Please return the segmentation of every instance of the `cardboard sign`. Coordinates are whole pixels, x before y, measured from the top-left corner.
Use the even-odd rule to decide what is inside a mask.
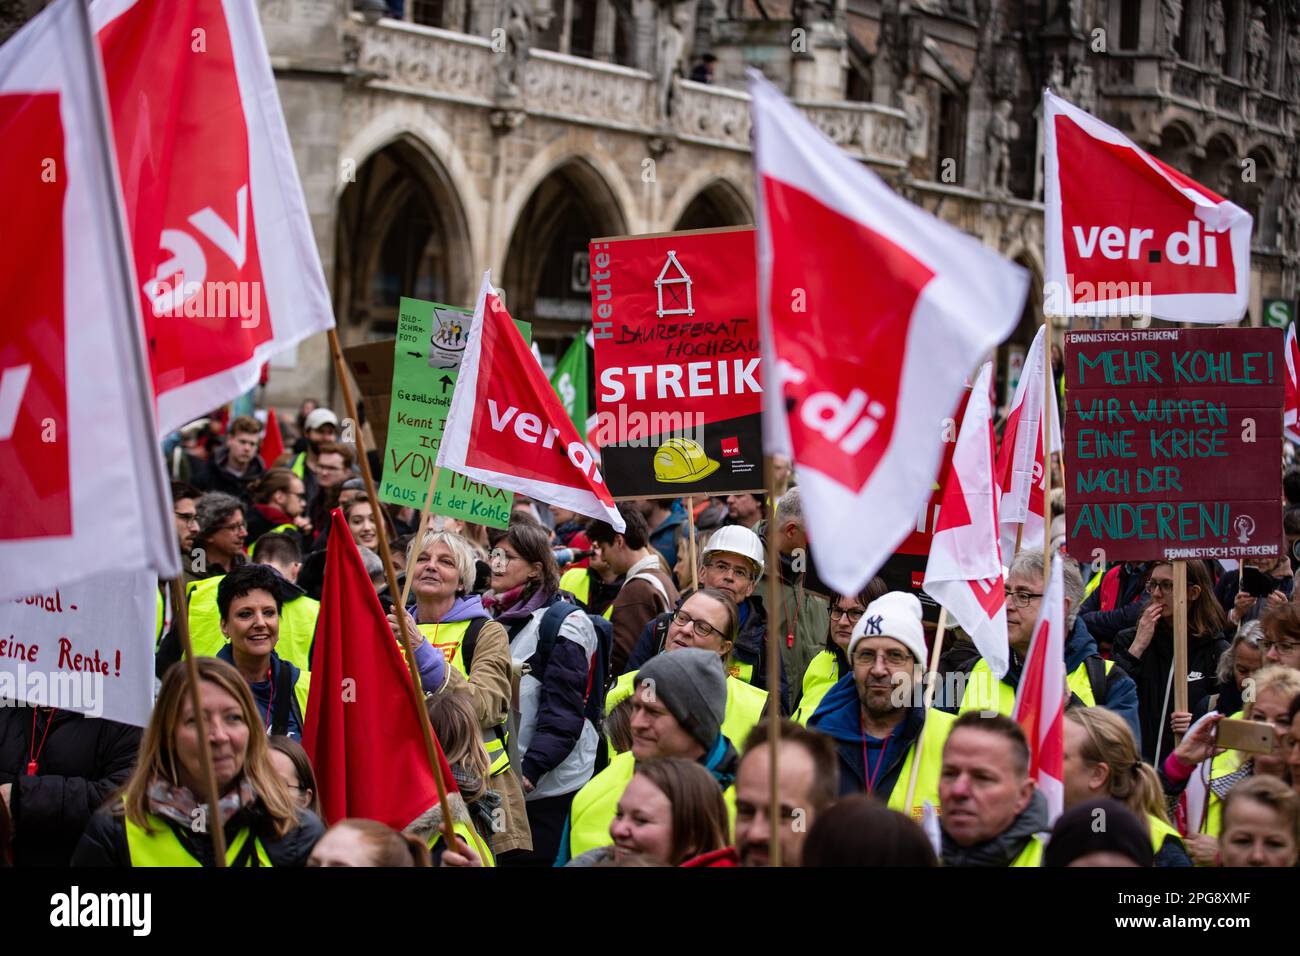
[[[761,380],[754,229],[747,227],[595,240],[590,244],[597,415],[588,439],[601,450],[604,478],[615,497],[663,497],[755,491],[762,489]]]
[[[382,500],[419,509],[423,506],[459,371],[472,313],[466,309],[403,297],[400,301],[398,329],[394,345],[391,395],[382,478],[378,494]],[[508,527],[513,496],[506,491],[469,479],[445,467],[439,474],[430,509],[435,513],[497,528]],[[527,339],[532,327],[517,322]]]
[[[154,642],[157,607],[156,577],[148,571],[103,573],[68,585],[0,602],[0,698],[72,710],[93,717],[101,717],[137,726],[146,726],[152,709],[154,684]]]
[[[1104,555],[1106,561],[1193,558],[1234,558],[1277,555],[1282,541],[1280,464],[1284,378],[1281,329],[1200,329],[1067,332],[1065,356],[1067,398],[1066,467],[1068,552],[1078,560],[1091,562]]]

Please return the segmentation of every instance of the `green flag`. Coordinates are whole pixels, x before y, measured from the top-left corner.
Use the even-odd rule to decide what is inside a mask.
[[[579,437],[585,442],[588,413],[588,369],[587,344],[584,335],[579,335],[558,362],[551,383],[565,410],[577,430]]]

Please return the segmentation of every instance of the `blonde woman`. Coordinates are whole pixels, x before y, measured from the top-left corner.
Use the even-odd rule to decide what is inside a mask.
[[[138,762],[121,795],[101,808],[91,819],[72,859],[73,866],[190,867],[215,865],[214,850],[210,834],[216,823],[202,795],[205,791],[188,672],[183,662],[168,670],[140,747]],[[247,684],[234,667],[216,658],[198,658],[199,689],[219,793],[219,813],[226,840],[228,866],[303,866],[324,828],[316,815],[297,806],[269,758],[268,739]]]
[[[1066,809],[1080,803],[1106,797],[1122,802],[1142,821],[1146,822],[1157,867],[1188,867],[1192,864],[1178,830],[1169,822],[1162,787],[1154,768],[1142,762],[1132,730],[1120,716],[1102,707],[1076,707],[1066,711],[1064,727],[1064,804]]]

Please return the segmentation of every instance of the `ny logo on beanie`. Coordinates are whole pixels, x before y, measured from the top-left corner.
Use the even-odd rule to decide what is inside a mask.
[[[867,618],[865,621],[864,634],[877,635],[882,635],[883,615],[878,614]]]

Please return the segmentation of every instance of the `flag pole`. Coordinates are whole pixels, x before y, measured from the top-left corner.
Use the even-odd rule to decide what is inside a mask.
[[[103,76],[86,0],[75,0],[81,45],[94,104],[95,131],[105,184],[111,193],[110,214],[117,239],[113,244],[126,313],[132,318],[132,339],[128,352],[134,366],[136,383],[148,396],[143,398],[154,428],[152,390],[149,386],[150,370],[139,332],[142,327],[133,261],[127,253],[130,237],[123,211],[115,149],[110,130],[110,119]],[[200,761],[209,809],[208,829],[213,843],[215,867],[227,867],[225,837],[219,811],[219,789],[217,785],[206,718],[202,707],[198,672],[189,633],[187,608],[184,599],[182,579],[180,574],[169,582],[175,620],[184,657],[198,739]],[[170,489],[156,487],[154,497],[161,510],[162,528],[170,528]]]
[[[1045,329],[1043,357],[1044,401],[1041,417],[1042,438],[1044,450],[1043,473],[1043,512],[1044,528],[1043,551],[1043,587],[1046,594],[1050,582],[1052,509],[1050,504],[1051,480],[1051,448],[1050,441],[1051,433],[1052,383],[1050,345],[1052,337],[1052,321],[1050,315],[1044,314]]]
[[[694,495],[688,497],[687,511],[688,515],[689,539],[689,560],[691,572],[691,581],[692,591],[697,591],[699,586],[698,581],[697,547],[696,538],[696,528],[694,508]]]
[[[938,670],[946,629],[948,612],[946,607],[941,607],[939,615],[935,639],[931,654],[929,669],[929,680],[924,690],[923,722],[914,745],[912,755],[912,763],[906,795],[905,808],[904,812],[910,818],[913,812],[915,793],[922,756],[929,711],[932,706],[938,681]]]
[[[408,666],[412,702],[415,706],[434,780],[442,817],[442,829],[447,849],[454,849],[456,845],[447,793],[447,786],[443,779],[430,720],[424,704],[419,675],[408,627],[404,592],[401,603],[395,610],[400,640]],[[340,384],[348,417],[352,421],[363,479],[368,496],[377,513],[380,505],[359,425],[356,406],[336,329],[329,328],[328,338],[336,375]],[[397,582],[385,522],[377,519],[376,524],[380,554],[390,595],[397,594]],[[423,517],[417,542],[422,540],[425,524]],[[413,576],[408,570],[405,583],[408,590]],[[436,482],[437,468],[433,475]]]
[[[426,533],[431,510],[433,494],[440,474],[440,466],[435,464],[432,469],[429,483],[426,492],[415,541],[422,542]],[[414,576],[408,570],[404,577],[400,605],[404,610],[407,605]],[[390,584],[390,594],[394,593],[392,584]]]
[[[779,628],[775,609],[778,605],[780,567],[776,540],[775,509],[773,504],[766,527],[767,629],[767,677],[769,733],[768,738],[770,791],[769,800],[770,829],[769,856],[771,867],[782,866],[780,837],[781,811],[778,765],[779,756],[781,707],[780,688],[781,658]],[[764,455],[765,483],[769,495],[775,500],[775,471],[773,455]]]
[[[1188,688],[1187,683],[1188,655],[1187,578],[1187,562],[1183,559],[1176,559],[1172,563],[1173,586],[1174,642],[1173,678],[1174,682],[1174,711],[1181,712],[1188,712]],[[1175,744],[1181,742],[1183,734],[1177,733],[1175,737]]]

